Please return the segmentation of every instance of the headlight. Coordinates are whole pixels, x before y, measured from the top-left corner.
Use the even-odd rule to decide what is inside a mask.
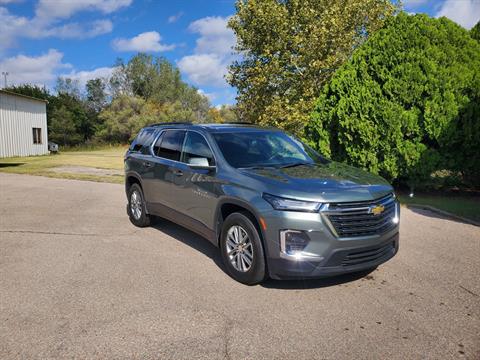
[[[273,208],[277,210],[296,211],[312,212],[316,212],[321,208],[322,203],[316,202],[304,201],[279,197],[272,195],[264,193],[263,198],[269,203],[270,203]]]

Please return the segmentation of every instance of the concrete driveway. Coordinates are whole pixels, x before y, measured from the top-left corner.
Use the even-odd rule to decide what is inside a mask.
[[[234,281],[225,274],[215,248],[202,238],[172,223],[161,221],[154,228],[138,229],[131,225],[126,215],[123,186],[119,185],[4,174],[0,174],[0,358],[91,358],[250,359],[273,358],[317,359],[361,358],[378,359],[433,358],[480,358],[480,228],[436,217],[431,213],[417,213],[403,208],[400,252],[393,260],[364,276],[348,276],[327,280],[286,282],[270,281],[261,286],[248,287]]]

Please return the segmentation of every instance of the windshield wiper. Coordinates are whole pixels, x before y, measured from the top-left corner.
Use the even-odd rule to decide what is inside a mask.
[[[292,163],[280,166],[278,167],[281,168],[287,168],[301,166],[306,165],[310,166],[314,164],[313,163],[305,162],[295,162],[297,163]]]

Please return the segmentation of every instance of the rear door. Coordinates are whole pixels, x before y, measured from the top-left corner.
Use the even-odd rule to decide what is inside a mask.
[[[181,153],[185,137],[186,130],[168,129],[162,132],[153,147],[153,151],[154,155],[152,161],[152,177],[148,184],[149,201],[151,202],[150,206],[155,212],[155,207],[159,213],[165,211],[165,207],[179,211],[178,191],[174,185],[178,178],[182,177],[184,172],[188,167],[184,164],[180,162],[181,158]]]
[[[148,183],[148,179],[152,176],[150,166],[151,165],[152,155],[150,151],[150,147],[156,135],[156,128],[145,128],[140,131],[136,138],[132,143],[125,157],[125,168],[126,174],[132,174],[142,178],[142,185],[145,179]],[[148,199],[148,195],[145,191],[145,184],[144,187],[144,192],[147,199]]]

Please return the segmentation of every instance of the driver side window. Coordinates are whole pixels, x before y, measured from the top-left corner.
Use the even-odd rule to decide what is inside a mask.
[[[188,131],[186,137],[181,161],[188,164],[192,162],[191,160],[195,158],[205,158],[208,160],[209,166],[215,166],[215,161],[212,153],[205,138],[200,134],[196,132],[192,131]]]
[[[184,140],[185,134],[185,130],[166,130],[159,138],[154,146],[154,151],[155,155],[159,157],[176,161],[180,161],[182,146]]]

